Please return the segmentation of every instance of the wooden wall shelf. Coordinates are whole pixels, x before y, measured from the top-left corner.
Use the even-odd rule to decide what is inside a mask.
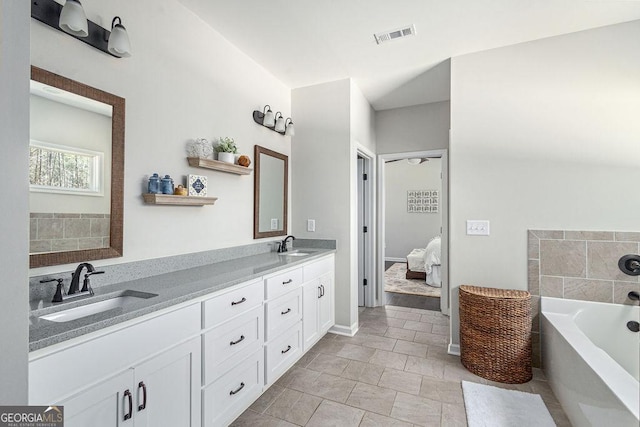
[[[240,175],[249,175],[254,169],[242,166],[215,160],[192,157],[187,157],[188,162],[190,166],[214,170],[229,173]]]
[[[148,204],[183,206],[198,206],[211,205],[215,204],[217,198],[213,197],[189,196],[184,196],[161,194],[145,193],[143,196],[144,202]]]

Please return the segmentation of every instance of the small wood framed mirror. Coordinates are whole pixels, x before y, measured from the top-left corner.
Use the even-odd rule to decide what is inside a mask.
[[[254,239],[287,235],[288,187],[288,156],[256,145],[254,159],[255,163],[254,180]]]

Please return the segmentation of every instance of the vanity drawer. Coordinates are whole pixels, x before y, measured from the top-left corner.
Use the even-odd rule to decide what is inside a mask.
[[[300,286],[303,281],[303,275],[302,268],[297,268],[265,279],[266,291],[266,299],[273,299],[290,291]]]
[[[305,283],[318,277],[326,273],[330,272],[334,272],[335,264],[333,255],[320,259],[303,266],[303,274]]]
[[[210,427],[225,426],[229,424],[238,416],[262,393],[263,379],[263,353],[261,349],[242,361],[233,369],[221,377],[214,383],[203,389],[202,396],[203,420],[202,427]]]
[[[260,306],[244,314],[207,332],[203,336],[203,385],[208,384],[235,366],[240,356],[259,350],[263,347],[264,309]]]
[[[298,289],[288,293],[274,300],[269,301],[266,305],[266,333],[265,340],[269,340],[277,336],[292,326],[302,318],[302,286]]]
[[[301,345],[302,340],[301,325],[300,321],[291,328],[268,344],[265,349],[266,379],[267,386],[272,383],[281,375],[290,368],[293,364],[300,356],[302,352]]]
[[[224,322],[257,306],[262,304],[264,293],[264,284],[261,278],[253,281],[239,285],[238,288],[226,293],[222,295],[216,296],[202,303],[202,313],[203,311],[202,325],[203,329],[209,328]]]

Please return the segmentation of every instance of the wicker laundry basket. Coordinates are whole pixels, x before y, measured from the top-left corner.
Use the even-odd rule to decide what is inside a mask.
[[[528,382],[532,378],[531,359],[531,314],[530,293],[525,291],[489,288],[461,285],[459,290],[460,337],[461,343],[461,362],[471,372],[486,379],[498,382],[516,384]]]

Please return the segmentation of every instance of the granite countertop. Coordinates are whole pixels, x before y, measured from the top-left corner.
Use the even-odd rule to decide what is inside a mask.
[[[33,351],[136,318],[178,304],[228,288],[237,284],[307,262],[335,252],[335,249],[308,249],[296,247],[294,252],[311,253],[307,256],[283,256],[273,252],[259,254],[211,264],[94,288],[95,295],[54,304],[49,301],[39,300],[30,301],[31,309],[29,320],[29,350]],[[39,317],[74,307],[90,304],[122,295],[127,295],[126,291],[135,291],[157,295],[149,298],[140,298],[121,307],[66,322],[53,322]]]

